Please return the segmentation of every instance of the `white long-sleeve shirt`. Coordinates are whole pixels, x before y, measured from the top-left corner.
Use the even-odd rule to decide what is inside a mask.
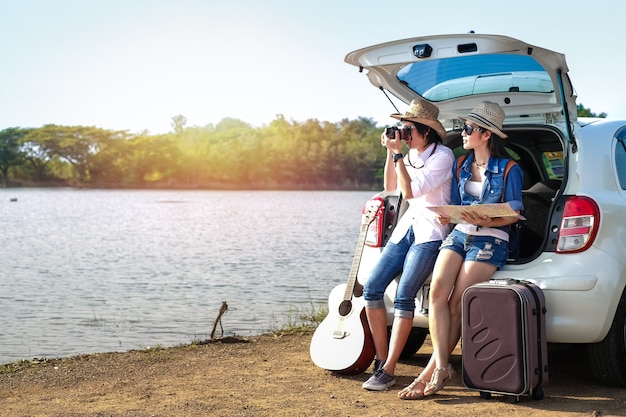
[[[450,204],[450,200],[452,173],[452,168],[455,159],[452,150],[445,145],[439,144],[431,155],[434,145],[433,143],[420,154],[416,149],[410,149],[408,155],[402,160],[406,167],[411,179],[411,189],[414,197],[408,200],[409,208],[399,220],[389,241],[396,243],[404,237],[412,225],[416,243],[421,243],[438,240],[443,240],[449,232],[449,226],[440,224],[437,220],[437,215],[426,207],[444,205]]]

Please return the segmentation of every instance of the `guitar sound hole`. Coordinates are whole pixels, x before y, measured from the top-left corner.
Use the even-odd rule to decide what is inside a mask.
[[[350,312],[352,309],[352,302],[349,300],[344,300],[340,303],[339,308],[339,314],[342,316],[347,316]]]

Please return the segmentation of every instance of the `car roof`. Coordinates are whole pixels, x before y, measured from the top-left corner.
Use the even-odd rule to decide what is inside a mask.
[[[458,116],[468,114],[475,105],[484,100],[497,102],[506,112],[505,125],[535,122],[544,123],[557,123],[565,121],[564,102],[567,106],[570,122],[576,120],[576,96],[568,76],[568,68],[563,54],[541,48],[507,36],[469,33],[465,34],[418,37],[383,43],[356,50],[346,55],[345,61],[365,71],[370,82],[377,88],[387,91],[406,104],[416,97],[421,97],[435,104],[440,110],[439,118],[447,129],[456,128],[460,123]]]

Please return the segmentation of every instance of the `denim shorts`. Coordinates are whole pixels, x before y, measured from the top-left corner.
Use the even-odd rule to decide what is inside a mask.
[[[467,261],[485,262],[494,265],[499,269],[505,264],[508,257],[508,242],[504,240],[490,236],[483,236],[469,235],[457,230],[453,230],[445,239],[442,243],[440,249],[445,249],[452,250],[457,253]]]

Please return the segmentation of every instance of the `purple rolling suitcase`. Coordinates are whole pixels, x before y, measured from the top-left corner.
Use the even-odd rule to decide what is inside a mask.
[[[482,398],[489,398],[492,393],[508,395],[515,402],[519,401],[520,396],[527,394],[538,400],[543,398],[543,386],[548,382],[548,361],[545,322],[546,311],[544,294],[538,286],[530,282],[513,280],[494,280],[471,286],[464,291],[462,302],[462,377],[464,385],[468,388],[478,390]]]

